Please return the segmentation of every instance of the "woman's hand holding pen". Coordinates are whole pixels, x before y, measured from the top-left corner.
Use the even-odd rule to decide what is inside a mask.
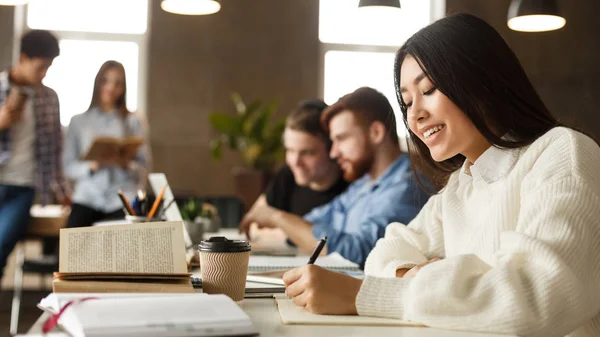
[[[315,265],[311,264],[288,271],[284,274],[283,278],[286,288],[286,294],[291,297],[296,305],[303,307],[310,312],[317,314],[327,314],[336,315],[357,314],[355,302],[359,291],[362,284],[362,280],[343,274],[334,272]]]
[[[310,257],[307,266],[294,269],[284,274],[283,278],[286,289],[286,294],[291,297],[296,305],[303,307],[310,312],[318,314],[357,314],[355,301],[363,281],[347,275],[333,272],[323,268],[313,265],[321,254],[325,254],[324,249],[328,239],[325,235],[317,244]]]

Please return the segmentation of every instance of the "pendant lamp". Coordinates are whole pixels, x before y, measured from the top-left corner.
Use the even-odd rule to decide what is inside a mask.
[[[175,14],[186,15],[206,15],[213,14],[219,11],[221,7],[219,0],[163,0],[161,3],[161,7],[164,11]]]
[[[380,7],[388,7],[401,8],[400,4],[400,0],[360,0],[359,3],[358,7],[375,7],[373,6]]]
[[[509,8],[508,15],[508,27],[516,31],[529,32],[535,32],[550,31],[560,29],[566,24],[566,20],[560,15],[556,0],[513,0]]]

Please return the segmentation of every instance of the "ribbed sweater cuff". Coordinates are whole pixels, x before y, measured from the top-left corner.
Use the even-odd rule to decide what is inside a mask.
[[[407,297],[411,279],[393,278],[383,278],[370,276],[366,276],[361,287],[356,299],[356,305],[359,316],[372,316],[393,318],[405,320],[405,310]]]
[[[409,269],[420,263],[409,261],[396,260],[391,262],[390,262],[384,267],[383,271],[383,275],[386,277],[396,277],[396,271],[399,269],[407,268]]]

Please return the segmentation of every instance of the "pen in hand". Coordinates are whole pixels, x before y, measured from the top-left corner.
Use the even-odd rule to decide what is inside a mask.
[[[315,248],[312,253],[309,259],[308,264],[314,264],[318,256],[319,256],[327,241],[327,236],[326,236],[320,240]]]

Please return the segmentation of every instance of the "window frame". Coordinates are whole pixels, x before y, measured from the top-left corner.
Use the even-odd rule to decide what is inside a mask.
[[[88,32],[65,30],[51,30],[59,40],[105,41],[128,42],[132,42],[137,44],[138,48],[137,103],[136,112],[142,116],[146,116],[148,83],[147,84],[148,73],[148,45],[152,16],[152,0],[147,0],[147,25],[145,33],[141,34],[127,33],[116,33]],[[20,39],[23,34],[31,29],[28,25],[27,19],[28,9],[28,5],[15,7],[14,16],[13,64],[17,64],[20,54]]]
[[[325,97],[325,56],[327,52],[332,51],[361,52],[384,53],[396,53],[401,46],[372,45],[354,44],[349,44],[322,42],[319,38],[319,59],[318,90],[320,97]],[[445,16],[446,8],[446,4],[445,0],[428,0],[430,3],[430,23]],[[393,105],[399,103],[395,102],[389,102]],[[405,150],[405,145],[401,145]]]

